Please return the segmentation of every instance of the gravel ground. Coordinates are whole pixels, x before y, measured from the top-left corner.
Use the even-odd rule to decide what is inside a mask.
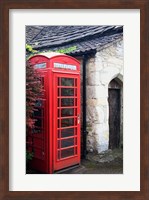
[[[72,169],[63,170],[57,173],[62,174],[123,174],[123,150],[121,149],[115,149],[114,151],[110,150],[103,152],[99,154],[92,154],[94,153],[87,154],[86,159],[81,160],[81,164],[78,166],[76,166]],[[34,170],[28,169],[27,172],[27,174],[41,174],[41,173]]]
[[[80,166],[74,169],[66,171],[67,172],[61,172],[64,174],[123,174],[123,150],[121,149],[115,149],[114,151],[110,150],[103,152],[100,154],[95,154],[91,153],[87,155],[86,159],[82,160]]]

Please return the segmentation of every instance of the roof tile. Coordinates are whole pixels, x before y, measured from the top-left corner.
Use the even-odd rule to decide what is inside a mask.
[[[35,26],[36,29],[33,31],[33,26],[30,26],[26,28],[27,42],[35,49],[41,49],[47,51],[49,50],[54,51],[60,49],[66,49],[70,47],[76,46],[76,49],[75,49],[70,53],[73,54],[94,50],[100,48],[108,43],[112,42],[117,39],[121,37],[122,37],[123,30],[123,26]],[[31,37],[31,29],[35,34],[36,30],[38,34]]]

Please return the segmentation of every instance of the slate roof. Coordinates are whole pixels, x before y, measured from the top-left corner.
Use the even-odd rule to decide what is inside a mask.
[[[34,38],[36,36],[37,36],[44,27],[45,26],[26,26],[26,43],[30,43]]]
[[[50,50],[53,51],[60,49],[66,49],[70,47],[75,47],[73,51],[68,54],[74,55],[78,55],[96,51],[96,50],[101,48],[107,44],[112,42],[116,40],[117,39],[122,38],[123,34],[123,26],[46,26],[42,27],[38,33],[28,40],[28,30],[32,30],[30,29],[31,27],[33,31],[34,26],[30,27],[27,27],[26,32],[27,41],[33,48],[37,50],[48,51]]]

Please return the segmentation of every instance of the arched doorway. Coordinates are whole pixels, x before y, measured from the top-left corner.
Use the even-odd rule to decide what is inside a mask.
[[[121,147],[120,146],[120,141],[121,133],[119,133],[123,130],[121,130],[122,118],[122,83],[118,78],[114,78],[109,84],[108,88],[108,92],[109,98],[108,97],[109,107],[109,149],[113,149]]]

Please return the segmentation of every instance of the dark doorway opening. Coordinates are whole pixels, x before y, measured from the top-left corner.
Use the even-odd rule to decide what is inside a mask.
[[[119,148],[120,144],[120,131],[121,113],[121,84],[116,80],[118,79],[113,79],[109,84],[109,90],[108,88],[109,97],[108,102],[109,100],[109,149],[112,149]]]

